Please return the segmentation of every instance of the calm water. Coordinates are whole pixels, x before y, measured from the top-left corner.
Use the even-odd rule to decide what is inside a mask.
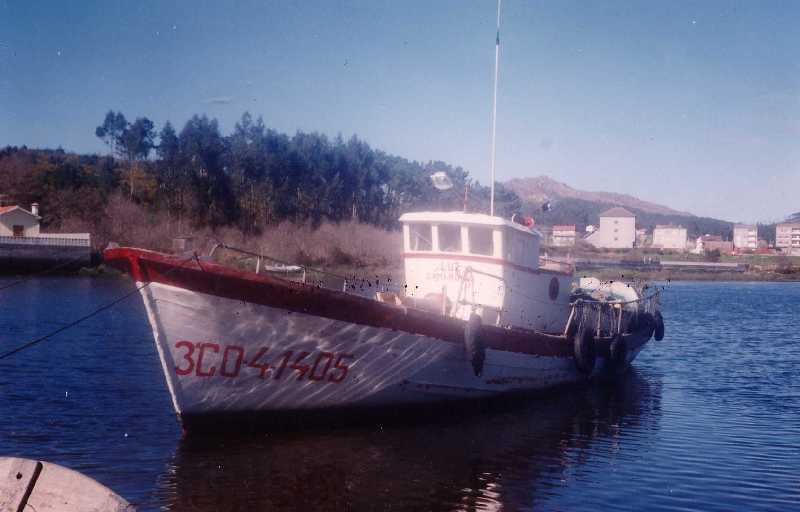
[[[434,422],[271,434],[257,437],[182,439],[163,380],[139,296],[47,342],[0,363],[0,454],[48,460],[88,473],[144,510],[234,510],[285,509],[312,510],[800,510],[800,284],[708,284],[672,283],[664,297],[667,339],[651,343],[635,363],[635,370],[617,385],[573,390],[558,398],[531,400],[473,414],[446,414]],[[130,283],[122,279],[50,278],[33,280],[0,293],[0,346],[1,350],[58,327],[131,289]]]

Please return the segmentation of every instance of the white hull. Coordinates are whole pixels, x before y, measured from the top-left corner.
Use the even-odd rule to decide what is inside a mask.
[[[516,391],[543,389],[585,379],[576,369],[572,357],[551,357],[488,349],[482,375],[477,377],[462,345],[418,334],[337,320],[215,296],[152,281],[141,290],[176,413],[183,415],[313,409],[353,406],[379,406],[420,403],[446,399],[479,397]],[[602,371],[603,360],[599,357],[596,371]],[[632,361],[641,347],[628,354]]]

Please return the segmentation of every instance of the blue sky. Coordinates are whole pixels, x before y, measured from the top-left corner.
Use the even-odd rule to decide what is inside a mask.
[[[0,144],[63,148],[83,152],[106,151],[93,132],[108,109],[122,110],[127,117],[146,116],[160,125],[168,119],[179,128],[195,112],[217,117],[226,133],[245,110],[264,117],[266,125],[291,134],[298,130],[359,135],[375,147],[415,160],[440,159],[465,168],[484,183],[488,182],[495,5],[494,1],[446,1],[160,2],[36,2],[0,0]],[[800,2],[593,2],[504,0],[498,115],[498,180],[545,174],[579,189],[622,192],[698,214],[743,221],[771,221],[800,210],[800,54]]]

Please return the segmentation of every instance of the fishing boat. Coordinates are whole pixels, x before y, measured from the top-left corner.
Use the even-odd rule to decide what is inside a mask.
[[[371,297],[352,291],[346,282],[338,291],[296,279],[233,268],[194,254],[172,255],[135,248],[107,248],[104,261],[131,274],[140,290],[174,408],[185,425],[222,414],[409,405],[556,388],[560,385],[623,372],[652,336],[663,337],[658,290],[624,283],[582,279],[573,288],[573,269],[568,265],[539,258],[540,232],[519,223],[486,214],[455,212],[419,212],[402,215],[405,284],[396,291],[378,291]]]
[[[255,272],[232,268],[196,254],[171,255],[135,248],[109,248],[104,253],[105,261],[131,274],[141,292],[174,408],[186,427],[223,415],[417,405],[543,390],[625,371],[651,337],[664,337],[658,290],[642,285],[586,279],[575,283],[573,266],[540,258],[541,235],[527,217],[503,218],[494,214],[496,108],[500,10],[498,3],[489,213],[415,211],[401,216],[405,281],[402,287],[365,296],[345,281],[335,290],[301,279],[289,279],[284,265],[278,274],[261,271],[262,254]],[[446,177],[434,176],[434,185],[448,187]]]

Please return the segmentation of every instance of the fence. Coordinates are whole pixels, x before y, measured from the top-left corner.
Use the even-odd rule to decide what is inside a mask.
[[[0,236],[0,245],[15,245],[38,246],[61,247],[90,247],[90,243],[91,239],[89,234],[57,234],[41,236],[28,237]]]

